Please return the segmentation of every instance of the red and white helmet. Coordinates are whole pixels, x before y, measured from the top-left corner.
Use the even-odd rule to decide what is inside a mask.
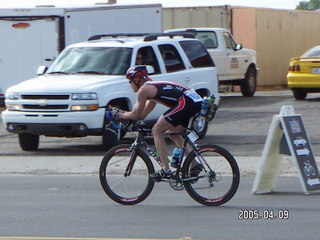
[[[148,77],[148,73],[147,68],[145,65],[137,65],[139,66],[135,66],[128,69],[126,74],[126,78],[137,83],[140,81],[138,80],[152,80]]]

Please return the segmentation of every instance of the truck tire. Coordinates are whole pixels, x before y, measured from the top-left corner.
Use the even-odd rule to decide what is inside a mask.
[[[304,100],[306,98],[307,94],[307,92],[303,89],[298,88],[293,88],[293,90],[292,88],[293,94],[296,100]]]
[[[249,67],[246,73],[245,77],[246,78],[242,80],[240,86],[242,95],[245,97],[252,97],[254,94],[256,89],[257,81],[257,76],[256,71],[253,67]]]
[[[194,119],[192,125],[192,130],[198,135],[199,139],[203,138],[206,134],[208,127],[208,121],[203,118],[204,117],[199,116],[195,118]]]
[[[39,136],[37,135],[25,133],[18,135],[19,141],[20,146],[22,150],[27,151],[34,151],[38,149],[39,143]]]
[[[104,151],[107,151],[113,147],[119,144],[120,138],[119,134],[119,130],[111,126],[109,126],[109,120],[105,117],[102,133],[102,147]]]

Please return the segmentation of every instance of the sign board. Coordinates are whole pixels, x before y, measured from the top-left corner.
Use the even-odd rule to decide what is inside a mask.
[[[284,155],[280,153],[280,144],[281,138],[284,134],[289,151],[297,167],[298,173],[303,190],[307,194],[311,191],[320,190],[320,176],[314,156],[312,152],[309,140],[300,114],[295,114],[293,106],[283,106],[279,115],[274,116],[269,132],[255,180],[252,190],[254,194],[269,192],[273,190],[278,176],[280,172],[280,165]]]

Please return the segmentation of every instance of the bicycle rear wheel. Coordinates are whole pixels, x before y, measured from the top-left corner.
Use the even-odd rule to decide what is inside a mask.
[[[233,197],[238,188],[240,180],[240,175],[238,166],[236,161],[232,155],[228,151],[221,147],[214,145],[204,145],[198,150],[199,158],[194,151],[187,156],[182,169],[182,174],[184,181],[185,188],[188,193],[193,199],[202,204],[208,206],[217,206],[225,203]]]
[[[133,205],[142,201],[148,197],[152,190],[155,182],[150,178],[150,174],[154,173],[154,168],[150,159],[139,147],[134,155],[130,145],[119,145],[108,151],[101,162],[99,174],[101,184],[106,194],[113,200],[121,204],[128,205]]]

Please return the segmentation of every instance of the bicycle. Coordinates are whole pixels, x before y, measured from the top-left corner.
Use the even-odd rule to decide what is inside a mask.
[[[189,127],[186,131],[180,132],[172,132],[167,134],[181,135],[184,139],[182,151],[174,176],[170,179],[162,179],[161,181],[168,182],[173,189],[178,190],[185,189],[192,198],[199,203],[208,206],[217,206],[228,202],[234,195],[238,188],[240,180],[240,175],[237,163],[233,156],[228,151],[221,147],[216,145],[199,145],[195,143],[198,137]],[[138,121],[136,122],[120,122],[119,126],[113,124],[114,128],[123,129],[124,128],[128,131],[137,131],[138,133],[133,143],[120,145],[116,146],[108,151],[101,162],[99,174],[101,185],[106,194],[114,201],[124,205],[133,205],[141,202],[147,198],[154,188],[155,181],[149,176],[155,172],[154,166],[150,156],[161,166],[161,161],[155,149],[148,144],[145,137],[152,135],[151,129],[147,127],[145,121]],[[184,158],[188,143],[193,150]],[[193,121],[191,118],[189,125],[190,127]],[[114,122],[109,123],[114,124]]]

